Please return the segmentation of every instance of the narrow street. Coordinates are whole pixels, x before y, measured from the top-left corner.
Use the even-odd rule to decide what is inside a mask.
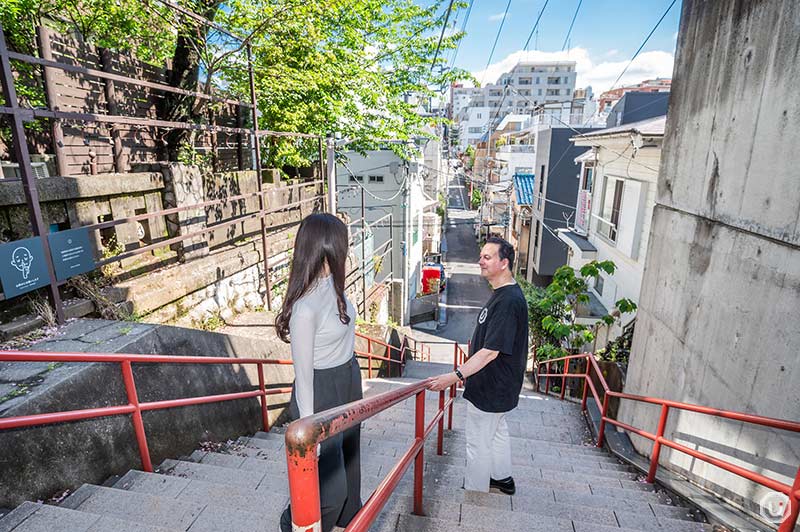
[[[478,312],[491,295],[491,288],[480,276],[480,271],[477,263],[479,251],[472,227],[476,213],[466,209],[468,200],[463,178],[457,176],[450,182],[448,204],[448,220],[445,232],[448,251],[444,261],[447,277],[446,302],[444,306],[448,322],[435,331],[414,330],[414,337],[420,341],[429,343],[431,350],[431,361],[452,362],[453,358],[452,341],[466,344],[470,339]]]

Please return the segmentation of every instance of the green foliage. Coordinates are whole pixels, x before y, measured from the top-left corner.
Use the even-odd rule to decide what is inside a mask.
[[[329,0],[321,3],[296,0],[231,0],[224,3],[220,0],[182,0],[179,5],[210,19],[246,39],[241,43],[215,30],[210,31],[159,2],[132,0],[6,0],[0,4],[0,20],[13,50],[31,54],[36,50],[35,27],[46,23],[62,33],[78,32],[87,43],[125,53],[161,67],[168,58],[174,64],[169,84],[189,90],[223,90],[235,98],[249,100],[249,76],[245,65],[248,45],[252,50],[260,129],[325,134],[334,131],[351,140],[350,149],[363,150],[383,146],[386,139],[413,141],[444,118],[419,116],[418,103],[405,97],[415,95],[422,103],[452,82],[472,77],[466,70],[443,70],[448,54],[463,36],[463,32],[447,32],[432,68],[447,2],[436,0],[423,7],[413,0]],[[318,157],[317,141],[270,137],[262,142],[264,163],[273,167],[304,164]],[[201,120],[209,114],[209,102],[167,94],[158,116],[167,120]],[[191,142],[197,133],[166,134],[170,160],[176,160],[181,142]],[[34,106],[44,104],[36,67],[29,72],[31,91],[26,97]],[[400,142],[389,147],[406,154],[414,145]],[[467,7],[465,0],[453,2],[453,11]]]
[[[474,188],[471,195],[470,202],[473,209],[479,208],[482,202],[482,195],[480,189]]]
[[[537,359],[542,360],[562,357],[575,352],[585,345],[594,341],[595,332],[587,326],[576,322],[578,307],[589,303],[589,280],[597,280],[602,272],[611,276],[617,268],[612,261],[590,261],[577,272],[569,266],[562,266],[554,273],[553,280],[536,303],[537,313],[534,319],[539,321],[535,328],[540,336],[542,331],[550,337],[536,347]],[[613,325],[622,314],[636,311],[636,304],[628,299],[620,299],[611,314],[601,317],[600,321],[609,326]]]
[[[525,297],[528,307],[529,329],[532,346],[535,350],[542,346],[555,344],[559,340],[545,329],[543,322],[546,318],[562,319],[563,312],[559,312],[560,306],[544,309],[539,304],[546,296],[545,290],[534,285],[528,282],[521,276],[517,276],[516,280],[522,291]]]

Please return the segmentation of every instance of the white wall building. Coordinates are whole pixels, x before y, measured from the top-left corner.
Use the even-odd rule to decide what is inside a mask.
[[[424,184],[422,172],[424,161],[421,154],[412,161],[405,161],[389,149],[369,151],[364,155],[353,152],[345,152],[346,162],[337,164],[336,180],[337,186],[338,210],[347,213],[351,220],[361,219],[363,197],[367,224],[372,223],[391,214],[391,225],[388,218],[375,226],[372,237],[373,242],[377,246],[387,241],[391,233],[393,251],[385,256],[385,264],[392,263],[392,278],[403,280],[401,313],[403,325],[409,322],[409,302],[416,294],[420,285],[424,235],[423,220],[423,211],[431,202],[426,197],[423,190]],[[381,282],[389,269],[385,268],[375,276]],[[383,253],[383,249],[376,249],[375,254]],[[362,184],[365,190],[362,197]]]
[[[639,301],[656,192],[656,187],[666,115],[619,127],[594,131],[573,139],[576,145],[591,148],[575,160],[581,164],[574,228],[570,230],[559,230],[559,237],[570,246],[569,265],[577,269],[590,260],[612,260],[617,268],[613,275],[601,274],[591,290],[596,311],[606,313],[613,309],[617,300],[624,298]],[[621,332],[621,327],[635,317],[627,313],[612,330],[600,330],[597,347],[602,347]],[[597,315],[587,313],[582,321],[593,323]]]

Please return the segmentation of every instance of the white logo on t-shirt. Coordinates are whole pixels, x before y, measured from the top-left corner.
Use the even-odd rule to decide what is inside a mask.
[[[488,309],[487,308],[483,308],[479,316],[478,321],[482,325],[485,321],[488,313]]]

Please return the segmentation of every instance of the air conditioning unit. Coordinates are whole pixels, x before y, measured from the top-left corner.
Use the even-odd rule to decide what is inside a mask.
[[[2,165],[2,175],[4,179],[15,178],[20,178],[22,177],[19,163],[10,163],[4,162]],[[45,162],[30,162],[33,172],[35,178],[44,178],[49,177],[49,172]]]

